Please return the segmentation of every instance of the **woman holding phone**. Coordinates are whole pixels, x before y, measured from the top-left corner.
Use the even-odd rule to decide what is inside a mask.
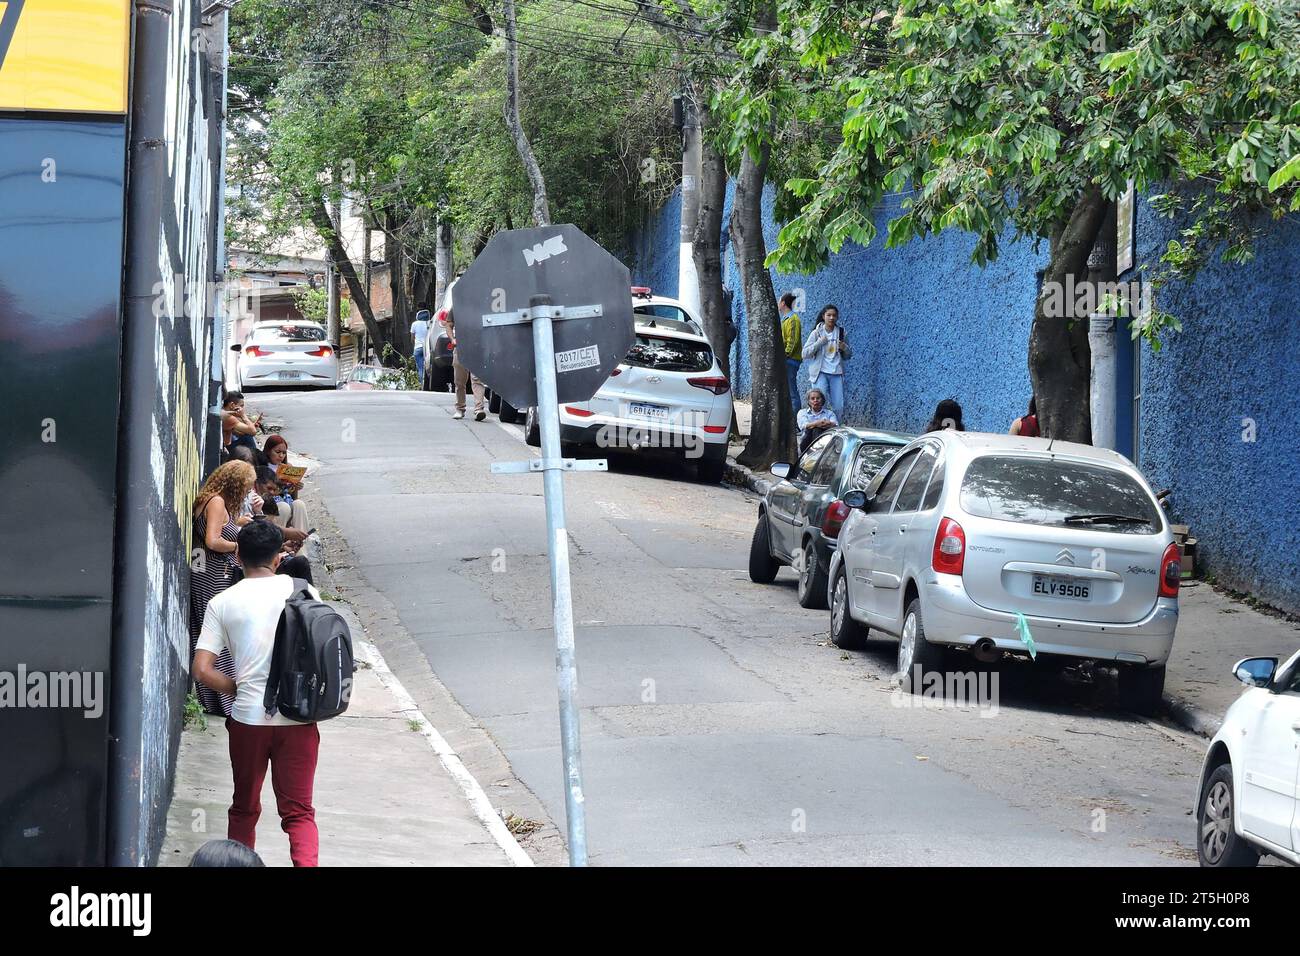
[[[838,324],[838,308],[834,305],[826,305],[819,312],[816,325],[806,342],[802,353],[805,360],[809,362],[809,376],[811,384],[825,395],[830,408],[839,422],[844,421],[844,362],[853,356],[843,329]]]

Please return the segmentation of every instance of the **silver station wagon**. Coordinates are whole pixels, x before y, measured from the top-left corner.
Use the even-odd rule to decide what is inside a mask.
[[[1118,665],[1121,704],[1148,714],[1159,705],[1178,616],[1180,553],[1158,500],[1143,476],[1121,454],[1085,445],[1009,435],[940,431],[913,440],[865,489],[843,496],[851,511],[842,528],[827,577],[833,641],[839,647],[860,647],[871,629],[899,639],[898,670],[904,689],[918,693],[925,673],[944,670],[945,647],[967,649],[978,661],[993,662],[1010,653],[1066,663],[1080,660]]]

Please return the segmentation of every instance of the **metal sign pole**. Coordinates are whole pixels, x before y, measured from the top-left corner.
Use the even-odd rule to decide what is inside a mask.
[[[540,432],[549,551],[561,737],[566,787],[566,807],[569,853],[571,866],[587,866],[584,796],[581,769],[580,724],[577,702],[577,680],[568,541],[565,515],[556,370],[550,295],[537,295],[530,298],[537,392],[537,410]]]

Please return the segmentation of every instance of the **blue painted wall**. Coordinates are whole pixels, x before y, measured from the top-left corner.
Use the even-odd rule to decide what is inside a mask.
[[[1300,268],[1300,216],[1269,225],[1266,237],[1257,244],[1255,260],[1244,267],[1214,262],[1191,283],[1163,290],[1156,306],[1181,317],[1185,331],[1169,337],[1158,354],[1144,347],[1140,359],[1141,410],[1137,458],[1155,487],[1174,490],[1174,509],[1199,541],[1199,561],[1223,583],[1287,610],[1300,611],[1300,551],[1293,508],[1300,499],[1300,313],[1296,303]],[[1169,236],[1170,225],[1139,204],[1137,260],[1156,257]]]
[[[1174,489],[1174,519],[1189,524],[1200,543],[1200,564],[1224,583],[1286,609],[1300,613],[1300,554],[1288,509],[1300,496],[1300,332],[1295,279],[1300,275],[1300,220],[1293,218],[1271,226],[1254,262],[1244,267],[1214,264],[1188,286],[1164,290],[1157,305],[1180,316],[1185,326],[1158,355],[1142,346],[1137,360],[1142,398],[1137,428],[1138,462],[1155,487]],[[883,244],[884,226],[900,199],[892,197],[876,219],[882,238],[867,248],[848,246],[815,276],[772,273],[776,293],[803,288],[805,337],[820,306],[836,303],[855,350],[846,378],[846,418],[850,423],[908,431],[923,428],[938,400],[952,396],[962,403],[967,429],[1002,432],[1022,413],[1030,392],[1026,354],[1038,273],[1046,263],[1047,247],[1005,239],[999,259],[982,270],[969,263],[973,240],[955,230],[887,251]],[[637,258],[631,265],[635,280],[668,295],[676,294],[680,194],[675,195],[636,239]],[[1155,257],[1176,228],[1139,200],[1136,260]],[[744,305],[738,293],[732,307],[740,332],[732,353],[733,383],[739,397],[750,392]],[[773,194],[770,188],[764,199],[766,236],[770,249],[779,230],[771,218]],[[739,290],[739,276],[724,237],[725,284]],[[1247,418],[1255,423],[1255,441],[1242,441]],[[1126,397],[1131,377],[1127,367],[1120,370]]]

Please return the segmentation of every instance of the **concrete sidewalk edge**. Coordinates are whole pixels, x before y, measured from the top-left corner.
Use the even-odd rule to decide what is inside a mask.
[[[1174,722],[1185,729],[1208,738],[1214,736],[1221,724],[1222,718],[1196,705],[1166,693],[1164,701],[1168,714]],[[771,482],[757,475],[750,469],[729,458],[726,463],[725,482],[743,487],[765,497],[771,488]]]
[[[358,641],[354,646],[361,651],[383,685],[395,699],[403,716],[419,727],[419,731],[429,744],[443,767],[458,785],[474,813],[514,866],[533,867],[534,862],[506,826],[477,780],[466,768],[460,757],[423,713],[397,677],[388,666],[377,646],[367,641]]]

